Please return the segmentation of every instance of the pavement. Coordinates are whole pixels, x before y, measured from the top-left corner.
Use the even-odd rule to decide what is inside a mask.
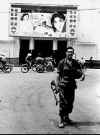
[[[12,72],[7,74],[2,72],[0,72],[0,83],[1,81],[0,88],[0,134],[100,134],[100,69],[87,69],[86,72],[86,77],[84,81],[77,80],[77,84],[78,88],[76,90],[75,100],[73,112],[71,113],[70,118],[74,120],[76,124],[72,125],[67,125],[65,128],[61,129],[58,128],[58,119],[59,121],[58,112],[58,106],[55,105],[55,101],[53,95],[53,94],[50,88],[50,81],[55,79],[56,77],[56,71],[52,72],[44,73],[39,73],[31,71],[31,70],[27,73],[21,73],[20,67],[14,67]]]

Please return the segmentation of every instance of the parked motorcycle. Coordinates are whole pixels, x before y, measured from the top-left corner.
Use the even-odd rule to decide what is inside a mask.
[[[21,65],[21,72],[23,73],[25,73],[30,72],[28,71],[32,69],[32,71],[36,71],[36,69],[37,65],[33,62],[29,62],[31,63],[26,63]]]
[[[1,62],[0,63],[0,70],[4,72],[5,73],[10,73],[12,71],[13,67],[12,65],[8,63],[4,64]]]
[[[54,70],[54,66],[52,62],[53,61],[48,60],[50,61],[45,60],[43,63],[38,63],[35,61],[31,63],[30,61],[30,64],[26,63],[21,65],[21,71],[22,73],[26,73],[31,69],[33,71],[35,71],[39,73],[48,72],[53,72]]]

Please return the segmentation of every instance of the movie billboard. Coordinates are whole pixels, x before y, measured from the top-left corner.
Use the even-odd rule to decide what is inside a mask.
[[[21,15],[20,19],[19,34],[22,35],[26,35],[24,34],[34,37],[66,37],[66,22],[65,15],[63,14],[55,14],[51,15],[50,13],[24,13],[22,14]]]
[[[16,19],[18,26],[17,24],[16,31],[15,30],[10,32],[10,35],[14,36],[35,37],[49,37],[62,38],[60,37],[67,38],[69,36],[75,37],[75,27],[76,27],[75,25],[76,21],[74,20],[69,19],[70,16],[71,15],[66,12],[66,14],[65,14],[61,12],[49,13],[33,12],[29,13],[31,12],[19,12],[17,16],[18,16],[18,19]],[[73,29],[69,27],[71,27],[74,26],[74,28]],[[72,24],[73,24],[74,22],[74,25],[69,25]],[[68,30],[72,29],[71,30],[71,31]]]

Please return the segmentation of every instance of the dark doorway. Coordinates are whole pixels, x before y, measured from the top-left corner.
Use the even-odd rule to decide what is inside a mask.
[[[67,47],[67,41],[66,40],[62,41],[64,40],[60,41],[59,39],[58,44],[57,59],[56,57],[57,64],[61,59],[63,59],[65,56],[65,51]]]
[[[53,42],[52,40],[35,40],[35,54],[37,57],[38,53],[42,53],[40,54],[44,57],[47,57],[51,55],[52,54],[52,50]]]
[[[21,39],[20,42],[20,46],[19,59],[19,63],[20,65],[25,63],[25,58],[29,50],[29,40],[27,39]]]

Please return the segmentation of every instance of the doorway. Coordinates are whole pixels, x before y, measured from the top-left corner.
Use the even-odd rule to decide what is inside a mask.
[[[65,51],[67,47],[67,40],[58,40],[58,44],[57,42],[58,47],[57,54],[57,58],[56,59],[57,63],[66,56],[65,53]]]
[[[19,58],[19,63],[20,65],[25,63],[25,58],[29,50],[29,39],[21,39],[20,41],[20,45]]]
[[[53,42],[52,40],[35,40],[35,55],[37,56],[39,52],[42,56],[43,57],[48,57],[52,54],[52,50]]]

